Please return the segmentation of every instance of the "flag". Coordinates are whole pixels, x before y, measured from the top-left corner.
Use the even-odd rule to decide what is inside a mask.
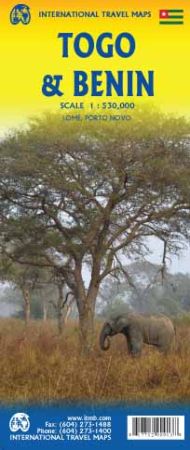
[[[162,25],[181,25],[185,22],[183,22],[184,14],[184,10],[182,9],[163,9],[159,11],[159,19],[160,19],[159,23]]]

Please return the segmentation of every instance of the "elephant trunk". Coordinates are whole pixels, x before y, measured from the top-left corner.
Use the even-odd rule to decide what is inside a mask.
[[[109,349],[110,345],[110,340],[109,338],[111,329],[109,324],[108,323],[104,324],[104,325],[100,334],[99,342],[100,344],[100,348],[105,351]]]

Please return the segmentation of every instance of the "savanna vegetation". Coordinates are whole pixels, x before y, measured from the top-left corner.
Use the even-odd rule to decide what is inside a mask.
[[[108,352],[101,352],[98,343],[98,337],[100,329],[100,324],[96,323],[96,338],[92,356],[82,355],[79,348],[78,339],[78,328],[77,323],[69,322],[62,337],[57,334],[57,330],[53,322],[44,323],[37,321],[32,322],[26,332],[23,321],[12,319],[0,319],[0,404],[9,403],[69,403],[76,402],[105,403],[128,402],[135,403],[190,402],[190,317],[177,322],[177,342],[175,351],[166,356],[161,354],[155,349],[145,345],[141,358],[134,358],[128,355],[124,336],[118,335],[112,339],[111,347]]]

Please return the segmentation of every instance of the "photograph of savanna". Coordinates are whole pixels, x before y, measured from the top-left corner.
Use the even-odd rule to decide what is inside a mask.
[[[61,114],[48,113],[31,119],[21,128],[9,130],[0,140],[0,404],[29,403],[69,403],[73,402],[110,403],[190,402],[190,278],[189,249],[190,201],[190,122],[186,118],[165,114],[153,108],[145,108],[135,113],[132,119],[127,122],[65,120]]]

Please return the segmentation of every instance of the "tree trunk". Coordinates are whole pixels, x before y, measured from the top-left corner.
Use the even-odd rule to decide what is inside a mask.
[[[86,308],[81,312],[79,312],[79,332],[81,349],[82,353],[87,354],[88,354],[93,350],[94,338],[94,312],[90,307]]]
[[[72,306],[74,302],[74,301],[73,297],[65,306],[65,311],[63,311],[63,323],[64,327],[66,325],[72,311]]]
[[[43,302],[43,321],[46,322],[47,321],[48,309],[47,302],[45,299]]]
[[[75,296],[77,304],[79,315],[79,332],[81,349],[84,354],[89,354],[93,350],[94,340],[94,325],[95,307],[99,286],[97,281],[98,267],[92,271],[92,276],[90,284],[86,294],[84,283],[82,277],[82,267],[80,263],[76,265],[75,272],[76,285]]]
[[[22,289],[24,301],[24,313],[25,323],[26,327],[27,327],[30,321],[30,293],[28,288],[25,287]]]
[[[79,322],[80,340],[82,352],[85,354],[88,354],[93,350],[95,333],[94,325],[95,313],[95,306],[98,289],[98,287],[97,286],[90,289],[87,296],[83,301],[84,302],[77,302],[78,309],[79,313]]]
[[[58,312],[57,315],[57,321],[58,331],[60,335],[62,334],[63,330],[63,320],[62,313]]]
[[[58,293],[57,310],[57,322],[58,330],[59,334],[62,334],[63,330],[63,324],[64,326],[63,319],[63,300],[64,302],[63,293],[63,288],[62,284],[58,284]]]

